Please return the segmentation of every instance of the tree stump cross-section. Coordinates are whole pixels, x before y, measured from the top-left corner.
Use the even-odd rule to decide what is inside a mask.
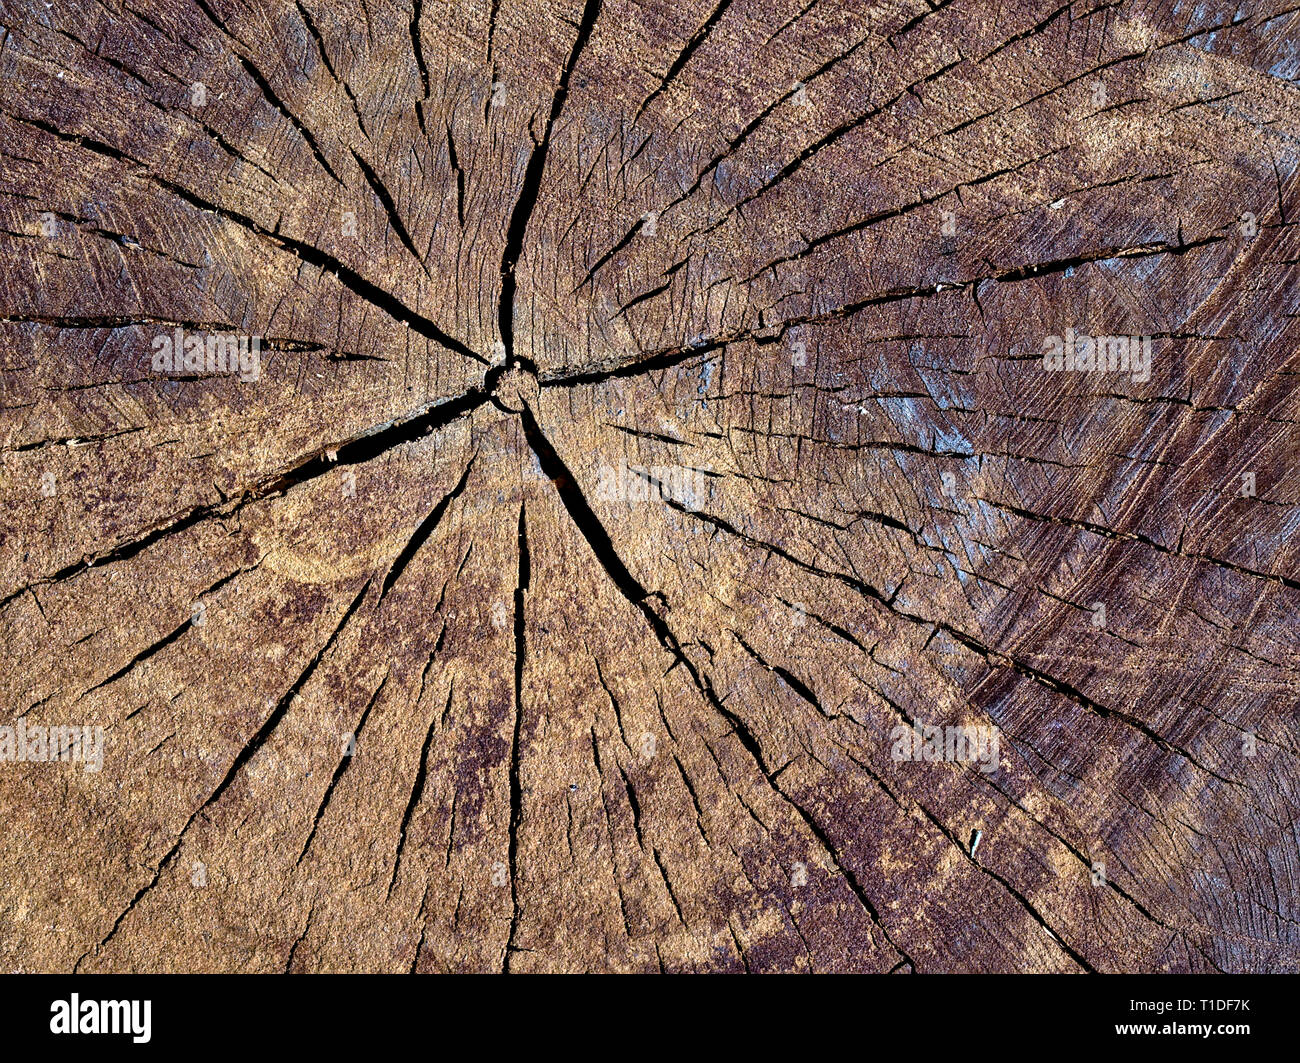
[[[1300,10],[1280,0],[1191,4],[1145,0],[709,0],[674,5],[647,0],[3,0],[0,25],[0,970],[67,971],[1296,971],[1300,966],[1300,624],[1300,313]]]

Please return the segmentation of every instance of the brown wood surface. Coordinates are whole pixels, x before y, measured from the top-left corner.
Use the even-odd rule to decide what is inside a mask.
[[[1286,0],[897,0],[584,0],[2,0],[0,25],[0,726],[102,726],[104,765],[0,761],[0,971],[1294,971],[1300,968],[1298,343],[1300,10]],[[1151,376],[1044,371],[1043,340],[1065,331],[1152,337]],[[150,345],[175,330],[260,337],[260,376],[153,370]],[[999,764],[894,759],[899,724],[996,727]],[[694,497],[609,498],[601,479],[626,466],[703,485]]]

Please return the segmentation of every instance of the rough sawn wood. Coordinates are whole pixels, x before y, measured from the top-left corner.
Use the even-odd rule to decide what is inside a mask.
[[[1298,506],[1300,11],[1286,1],[1002,0],[639,0],[2,0],[0,25],[0,728],[103,727],[103,763],[0,760],[0,969],[15,971],[1295,971],[1300,965]],[[1150,374],[1046,371],[1045,340],[1076,334],[1151,338]],[[155,372],[156,341],[177,333],[258,338],[257,379],[205,363]],[[995,728],[999,761],[896,759],[899,726]]]

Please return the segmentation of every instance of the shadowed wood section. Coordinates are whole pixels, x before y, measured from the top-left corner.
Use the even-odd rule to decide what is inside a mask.
[[[1282,0],[1236,3],[751,0],[486,0],[471,3],[221,0],[0,4],[0,743],[0,967],[23,971],[1295,971],[1300,968],[1300,624],[1297,266],[1300,262],[1300,11]]]

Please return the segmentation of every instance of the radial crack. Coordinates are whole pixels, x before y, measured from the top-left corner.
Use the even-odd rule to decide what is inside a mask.
[[[563,108],[569,89],[569,81],[580,55],[588,40],[601,10],[602,0],[587,0],[578,33],[557,85],[541,140],[535,142],[526,167],[520,192],[509,219],[501,267],[501,287],[498,309],[498,327],[508,363],[514,360],[514,300],[517,289],[516,268],[521,255],[528,225],[537,202],[554,125]]]

